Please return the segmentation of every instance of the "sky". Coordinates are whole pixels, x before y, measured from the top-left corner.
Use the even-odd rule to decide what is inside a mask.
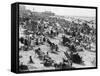
[[[87,17],[85,16],[90,17],[95,17],[96,13],[96,10],[94,9],[80,8],[64,7],[58,7],[48,6],[44,6],[30,5],[25,5],[26,9],[32,10],[32,12],[34,7],[34,11],[40,12],[47,11],[51,11],[55,13],[56,15],[69,16],[84,16]]]

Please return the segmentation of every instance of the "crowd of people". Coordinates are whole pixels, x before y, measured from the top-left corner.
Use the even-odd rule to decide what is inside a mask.
[[[96,34],[95,21],[90,20],[90,21],[79,19],[74,19],[76,20],[75,22],[72,18],[72,21],[66,20],[65,17],[61,17],[56,15],[46,15],[46,16],[41,14],[41,15],[37,13],[38,14],[34,14],[34,12],[30,12],[29,16],[26,12],[26,16],[21,16],[19,20],[19,57],[20,55],[19,62],[20,70],[22,71],[32,70],[32,71],[36,70],[57,69],[64,69],[77,68],[77,65],[75,68],[75,64],[78,64],[84,66],[86,65],[84,58],[80,53],[82,53],[86,51],[91,52],[95,54],[96,48]],[[91,63],[95,63],[95,55],[94,55],[92,60],[88,61]],[[34,67],[31,69],[27,66],[31,66],[30,65]],[[92,27],[88,26],[91,25],[92,25]],[[75,17],[70,17],[73,18]],[[94,65],[96,64],[93,64]]]

